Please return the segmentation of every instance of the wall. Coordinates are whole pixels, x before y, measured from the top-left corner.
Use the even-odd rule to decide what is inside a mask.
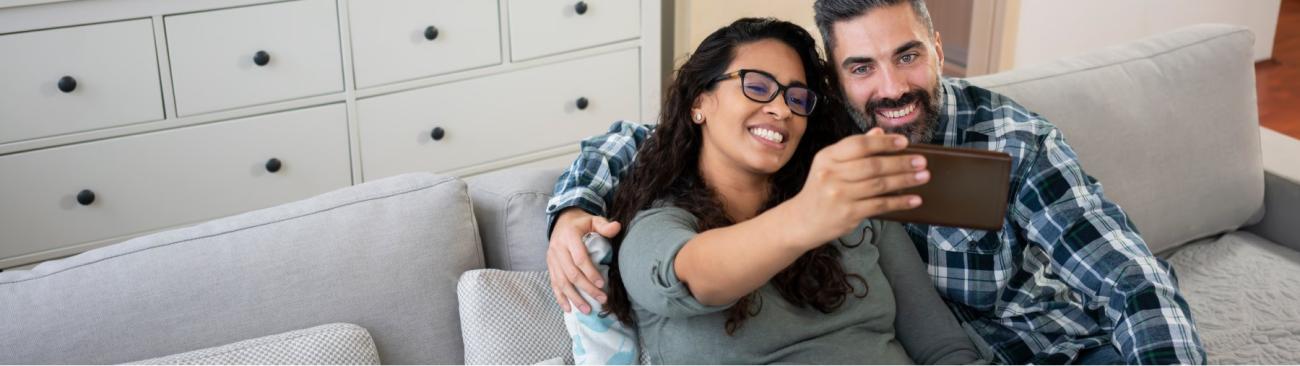
[[[672,50],[673,66],[680,65],[702,40],[714,31],[742,17],[773,17],[795,23],[807,29],[817,41],[820,49],[821,38],[813,19],[812,0],[674,0],[674,40]]]
[[[945,67],[952,69],[944,71],[949,74],[950,70],[962,73],[968,63],[968,51],[971,45],[970,39],[971,35],[973,4],[975,0],[949,0],[935,1],[931,0],[927,5],[935,30],[940,33],[943,43],[943,49],[945,57]]]
[[[1139,1],[1119,0],[1063,1],[1032,0],[1020,2],[1014,55],[1013,68],[1043,63],[1059,58],[1073,55],[1199,23],[1227,23],[1247,26],[1255,33],[1256,41],[1254,51],[1256,60],[1264,60],[1271,57],[1281,0],[1145,0]]]

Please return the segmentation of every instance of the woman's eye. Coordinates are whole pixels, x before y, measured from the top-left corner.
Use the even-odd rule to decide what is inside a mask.
[[[769,88],[763,85],[759,85],[755,84],[756,85],[747,85],[746,88],[751,91],[753,92],[760,93],[767,93],[769,89]]]

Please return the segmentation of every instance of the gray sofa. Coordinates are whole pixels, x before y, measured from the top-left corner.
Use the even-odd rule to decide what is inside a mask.
[[[0,272],[0,363],[118,363],[145,360],[156,363],[463,363],[530,363],[566,355],[569,342],[543,276],[545,244],[543,208],[559,170],[510,170],[465,179],[416,173],[362,184],[301,201],[134,239],[25,270]],[[973,83],[1007,94],[1060,126],[1089,172],[1103,182],[1106,194],[1129,212],[1151,247],[1172,262],[1213,363],[1297,363],[1300,355],[1300,231],[1300,142],[1258,127],[1251,50],[1253,36],[1244,28],[1206,24],[1046,65],[973,79]]]

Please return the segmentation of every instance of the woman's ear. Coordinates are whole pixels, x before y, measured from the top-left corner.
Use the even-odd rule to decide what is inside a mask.
[[[716,100],[713,99],[711,94],[706,93],[698,96],[697,97],[694,102],[691,111],[691,120],[696,124],[703,124],[711,113],[709,111],[713,109],[708,107],[716,105]]]

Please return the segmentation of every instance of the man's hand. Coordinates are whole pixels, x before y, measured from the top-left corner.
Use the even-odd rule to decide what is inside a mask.
[[[547,265],[550,276],[552,292],[557,302],[565,312],[571,311],[571,304],[583,313],[589,313],[591,308],[576,289],[579,288],[603,304],[607,298],[602,289],[606,282],[588,255],[586,247],[582,240],[582,236],[593,231],[607,238],[615,237],[622,228],[618,222],[611,222],[603,217],[593,215],[575,207],[564,210],[556,220],[555,226],[552,232],[547,253]]]

